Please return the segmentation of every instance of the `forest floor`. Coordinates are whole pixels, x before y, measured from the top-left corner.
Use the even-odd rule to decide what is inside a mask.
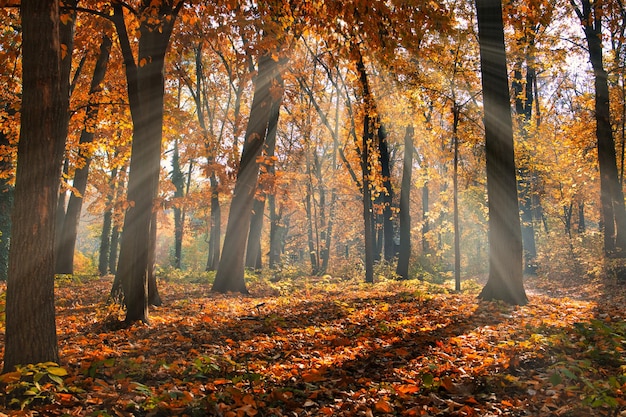
[[[251,296],[211,294],[208,284],[173,280],[159,282],[164,305],[150,310],[151,325],[118,326],[119,308],[105,303],[111,284],[111,279],[68,280],[57,283],[57,322],[61,362],[30,367],[0,376],[0,415],[49,416],[371,416],[626,416],[626,300],[624,286],[609,282],[547,282],[535,277],[526,282],[530,303],[520,308],[477,300],[478,284],[464,284],[471,289],[459,294],[444,286],[414,281],[386,281],[370,285],[324,277],[267,283],[259,281],[250,283]]]

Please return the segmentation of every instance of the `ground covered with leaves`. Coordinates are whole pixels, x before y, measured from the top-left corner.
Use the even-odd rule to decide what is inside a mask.
[[[0,415],[141,416],[441,416],[626,416],[626,336],[624,287],[609,283],[564,287],[534,279],[527,282],[530,304],[519,308],[476,299],[478,286],[458,295],[445,287],[416,281],[383,281],[370,286],[326,278],[282,281],[276,284],[256,282],[251,285],[252,296],[210,294],[208,284],[178,280],[162,281],[159,286],[165,305],[151,309],[151,325],[118,326],[119,309],[106,303],[111,279],[59,282],[57,318],[61,363],[32,365],[0,377]]]

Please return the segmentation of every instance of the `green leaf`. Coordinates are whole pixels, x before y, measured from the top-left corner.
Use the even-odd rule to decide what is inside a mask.
[[[552,384],[553,385],[558,385],[562,383],[562,378],[561,376],[557,371],[550,376],[550,381]]]
[[[429,388],[433,386],[434,380],[434,378],[432,374],[424,374],[422,377],[422,383],[425,387]]]

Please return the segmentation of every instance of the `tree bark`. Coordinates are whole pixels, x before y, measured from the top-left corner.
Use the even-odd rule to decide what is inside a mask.
[[[54,250],[55,216],[58,199],[63,151],[66,138],[64,96],[69,80],[62,77],[61,68],[61,50],[59,32],[59,6],[56,0],[22,0],[21,5],[22,29],[22,77],[23,81],[21,123],[12,223],[12,232],[6,300],[6,319],[4,365],[4,372],[12,371],[16,365],[51,361],[59,362],[55,320],[54,291]]]
[[[11,222],[11,214],[13,203],[13,199],[14,187],[10,184],[8,179],[0,178],[0,281],[6,281],[8,273],[9,244],[10,240]],[[10,160],[5,159],[0,159],[0,173],[8,171],[12,168]],[[0,148],[8,148],[11,146],[8,138],[4,132],[0,131]]]
[[[63,222],[63,227],[60,231],[59,246],[56,262],[56,274],[74,274],[74,254],[80,216],[85,194],[92,155],[90,151],[85,150],[85,146],[93,142],[95,126],[98,120],[98,113],[99,107],[96,102],[96,96],[101,90],[101,85],[105,75],[108,63],[112,41],[108,36],[104,35],[101,43],[99,55],[95,66],[89,92],[90,98],[87,106],[85,124],[79,140],[79,153],[84,162],[83,166],[75,169],[73,187],[77,192],[71,192]]]
[[[461,268],[460,235],[459,217],[458,198],[458,176],[459,154],[459,146],[458,127],[460,115],[460,108],[456,101],[453,105],[453,144],[454,148],[453,177],[453,217],[455,265],[454,269],[455,283],[455,291],[460,292],[461,290],[461,276],[460,272]]]
[[[407,126],[404,141],[404,151],[403,172],[401,185],[399,214],[400,228],[400,246],[396,273],[402,279],[409,279],[409,264],[411,252],[411,225],[410,202],[410,193],[412,185],[413,151],[413,140],[414,130],[413,126]]]
[[[183,232],[184,228],[183,211],[181,207],[182,199],[185,194],[185,181],[183,173],[180,166],[179,147],[177,138],[174,142],[174,147],[172,157],[172,167],[171,180],[175,188],[174,196],[175,200],[173,209],[174,213],[175,252],[173,262],[173,267],[181,270]]]
[[[106,275],[109,271],[109,260],[111,249],[111,232],[113,224],[113,202],[115,194],[115,184],[117,176],[117,168],[113,168],[110,175],[109,186],[106,198],[105,212],[103,218],[103,224],[101,236],[101,241],[99,251],[99,259],[98,264],[99,274],[102,276]]]
[[[602,25],[602,2],[592,2],[588,0],[582,0],[582,10],[576,6],[575,1],[571,0],[583,27],[588,46],[590,60],[594,73],[595,103],[596,131],[601,194],[601,205],[604,228],[604,251],[607,256],[619,255],[626,256],[626,211],[623,193],[619,179],[615,146],[610,117],[610,109],[608,80],[607,73],[603,66]]]
[[[528,302],[523,284],[522,247],[514,153],[511,111],[502,16],[501,0],[476,0],[484,107],[484,118],[486,145],[486,161],[489,220],[489,278],[479,297],[486,300],[501,300],[511,304],[521,305]]]
[[[244,293],[248,293],[244,277],[244,267],[246,244],[250,223],[251,212],[257,185],[259,166],[258,158],[266,138],[272,102],[272,88],[278,73],[278,64],[269,53],[260,56],[258,66],[258,73],[254,81],[255,89],[239,168],[229,215],[222,253],[212,291],[222,293],[231,291]]]
[[[129,323],[137,321],[148,323],[148,283],[150,263],[150,240],[151,220],[158,189],[161,154],[164,90],[164,58],[175,19],[183,2],[174,7],[173,0],[160,2],[159,7],[155,9],[149,0],[143,0],[141,6],[141,14],[150,14],[141,21],[139,28],[140,36],[139,40],[138,63],[135,63],[130,46],[123,17],[122,5],[114,3],[114,18],[124,58],[133,126],[133,135],[127,197],[130,204],[125,217],[117,272],[122,286],[126,311],[125,321]]]
[[[389,148],[386,129],[379,119],[379,126],[377,130],[378,136],[379,157],[381,165],[382,184],[384,189],[382,197],[383,209],[382,213],[383,217],[383,240],[384,258],[386,262],[391,262],[395,256],[393,209],[393,200],[394,196],[391,179],[391,164]]]
[[[525,152],[520,159],[520,167],[518,171],[518,186],[520,203],[521,226],[524,260],[524,271],[528,274],[532,274],[536,273],[536,259],[537,255],[536,251],[535,236],[533,220],[533,206],[532,183],[533,173],[529,167],[529,160],[530,156]],[[516,113],[519,121],[519,134],[523,141],[528,140],[528,126],[531,120],[533,103],[534,97],[533,90],[535,74],[532,61],[530,57],[526,57],[527,67],[526,72],[525,82],[522,81],[521,62],[516,65],[512,82],[512,88],[514,96]]]

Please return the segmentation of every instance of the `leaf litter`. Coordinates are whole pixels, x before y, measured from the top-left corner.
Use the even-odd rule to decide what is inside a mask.
[[[57,321],[61,366],[67,373],[55,395],[16,410],[9,391],[16,384],[15,375],[0,382],[0,407],[7,407],[0,415],[103,416],[375,416],[626,416],[626,327],[624,319],[624,291],[618,285],[599,287],[582,298],[546,296],[546,282],[529,282],[530,304],[520,307],[477,300],[475,292],[457,294],[441,286],[414,281],[386,281],[370,286],[349,282],[292,285],[287,292],[261,285],[251,291],[255,296],[210,294],[207,285],[182,282],[160,282],[160,292],[166,304],[150,310],[151,325],[120,326],[118,321],[123,312],[105,302],[112,282],[108,278],[83,284],[60,283],[57,290]]]

